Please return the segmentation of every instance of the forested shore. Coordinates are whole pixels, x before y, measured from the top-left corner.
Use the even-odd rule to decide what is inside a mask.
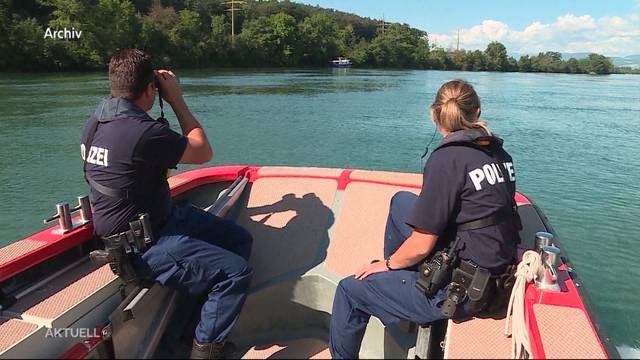
[[[335,57],[344,56],[352,60],[355,66],[367,68],[400,68],[481,71],[577,73],[608,74],[633,70],[614,67],[609,58],[594,53],[583,59],[563,59],[560,53],[552,51],[512,58],[503,44],[494,41],[483,51],[450,50],[430,44],[427,32],[413,28],[406,24],[388,23],[347,13],[287,1],[265,0],[249,0],[232,4],[227,0],[10,0],[0,4],[0,29],[6,36],[0,38],[0,71],[75,71],[104,69],[111,54],[122,48],[135,47],[144,49],[152,55],[157,65],[179,68],[230,67],[324,67]],[[45,38],[46,29],[83,31],[80,38],[68,40]],[[235,8],[232,20],[231,6]]]

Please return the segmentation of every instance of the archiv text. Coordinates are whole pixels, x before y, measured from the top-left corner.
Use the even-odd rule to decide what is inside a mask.
[[[55,40],[59,39],[62,40],[72,40],[79,39],[82,34],[82,30],[76,30],[75,28],[71,28],[71,30],[67,29],[66,27],[61,30],[57,29],[51,29],[49,26],[45,31],[44,37],[45,39],[49,38]]]

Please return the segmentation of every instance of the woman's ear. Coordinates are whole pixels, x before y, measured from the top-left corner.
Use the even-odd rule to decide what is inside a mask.
[[[479,106],[476,111],[476,118],[479,119],[481,115],[481,109]]]

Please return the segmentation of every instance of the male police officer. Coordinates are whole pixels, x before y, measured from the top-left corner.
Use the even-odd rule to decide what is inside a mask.
[[[212,160],[212,151],[202,127],[188,109],[175,76],[172,72],[165,70],[154,71],[149,56],[140,50],[130,49],[121,51],[112,57],[109,64],[109,83],[111,96],[100,103],[95,112],[86,122],[82,135],[81,155],[84,160],[85,176],[91,187],[91,195],[94,212],[94,231],[109,247],[136,247],[128,242],[137,229],[147,237],[147,244],[131,250],[133,267],[138,276],[151,277],[162,284],[192,295],[208,292],[208,298],[201,310],[201,317],[196,329],[191,358],[219,358],[226,338],[237,318],[245,299],[252,273],[247,264],[251,249],[252,237],[246,230],[231,222],[223,220],[194,207],[176,207],[172,205],[166,176],[168,169],[175,168],[177,164],[201,164]],[[145,112],[152,108],[155,98],[154,79],[163,99],[170,104],[180,124],[182,135],[171,130],[167,125],[153,119]],[[126,270],[126,264],[116,264],[115,271]],[[138,214],[151,223],[140,224]]]

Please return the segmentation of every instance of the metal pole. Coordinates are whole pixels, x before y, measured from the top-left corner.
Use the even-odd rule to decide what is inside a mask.
[[[245,3],[245,1],[241,0],[229,0],[231,1],[224,2],[224,4],[228,4],[230,8],[225,11],[227,11],[231,13],[231,26],[232,24],[231,33],[231,38],[232,46],[234,45],[235,41],[235,11],[237,11],[241,9],[235,5],[241,5]]]

